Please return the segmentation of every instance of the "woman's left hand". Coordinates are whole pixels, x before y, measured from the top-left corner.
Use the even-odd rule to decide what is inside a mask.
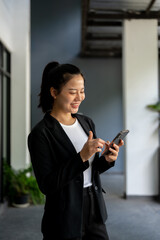
[[[111,153],[110,153],[106,155],[105,156],[106,161],[111,162],[113,162],[117,160],[118,155],[119,151],[119,147],[123,146],[124,145],[124,141],[122,140],[120,140],[120,143],[118,145],[114,144],[113,145],[114,149],[110,147],[109,150]],[[108,140],[106,143],[106,149],[104,151],[107,149],[110,142]]]

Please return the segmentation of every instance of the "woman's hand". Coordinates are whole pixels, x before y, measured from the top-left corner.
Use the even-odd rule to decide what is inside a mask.
[[[114,144],[113,145],[114,149],[110,147],[109,150],[111,153],[110,153],[106,155],[104,155],[104,156],[106,160],[106,161],[111,162],[113,162],[117,160],[118,155],[119,151],[119,147],[123,146],[124,144],[123,140],[120,140],[120,143],[118,145]],[[108,140],[105,144],[106,146],[105,150],[102,152],[105,152],[108,147],[110,143]]]
[[[80,155],[84,163],[86,161],[97,152],[101,152],[104,145],[105,145],[105,141],[99,138],[95,139],[93,139],[93,132],[91,131],[89,131],[89,136],[87,141],[84,145],[81,151],[80,150]]]

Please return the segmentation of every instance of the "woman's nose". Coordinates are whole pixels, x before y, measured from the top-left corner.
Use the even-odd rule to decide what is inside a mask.
[[[78,93],[76,95],[76,100],[80,100],[79,101],[81,100],[81,95],[82,94]]]

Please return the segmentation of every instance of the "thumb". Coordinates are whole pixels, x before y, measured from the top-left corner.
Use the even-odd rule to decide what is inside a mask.
[[[92,140],[93,138],[93,133],[94,132],[90,131],[89,132],[88,140]]]

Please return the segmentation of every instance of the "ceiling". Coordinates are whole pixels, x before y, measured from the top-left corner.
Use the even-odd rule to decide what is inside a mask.
[[[81,56],[90,57],[121,57],[122,53],[122,37],[123,19],[158,19],[158,35],[160,35],[160,0],[82,0],[82,43]]]

